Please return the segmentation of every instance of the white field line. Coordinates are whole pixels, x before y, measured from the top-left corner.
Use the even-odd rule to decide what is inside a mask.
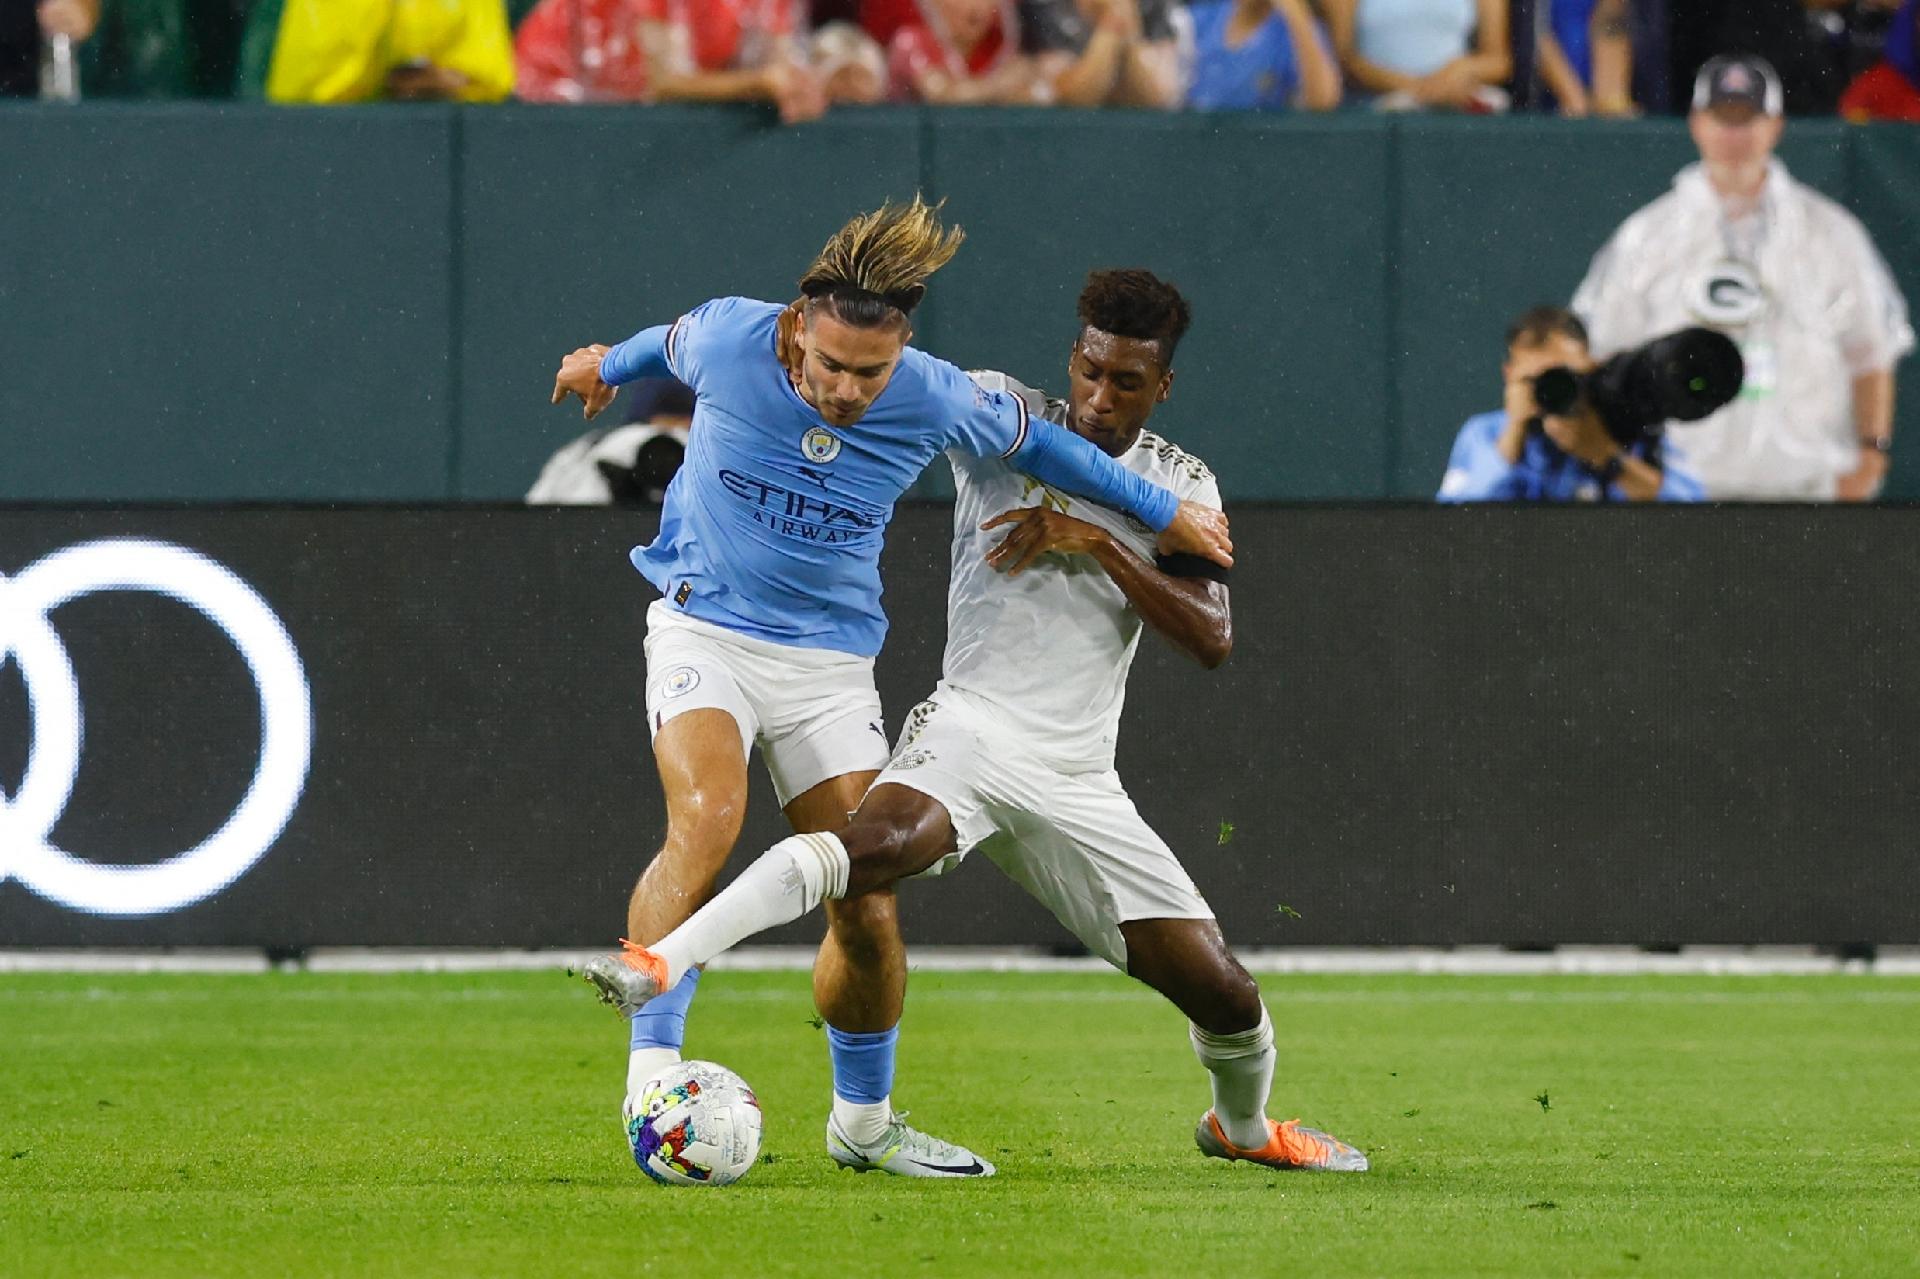
[[[1497,948],[1399,949],[1248,950],[1238,955],[1250,971],[1263,974],[1609,975],[1630,976],[1660,974],[1713,976],[1859,974],[1920,977],[1920,947],[1882,948],[1874,960],[1849,960],[1799,947],[1688,947],[1676,953],[1648,952],[1629,947],[1569,947],[1546,951],[1508,951]],[[320,948],[280,968],[316,972],[472,972],[556,970],[581,964],[593,951]],[[0,972],[132,973],[137,972],[210,973],[266,972],[275,967],[259,950],[235,949],[171,950],[0,950]],[[909,950],[909,968],[919,971],[1066,973],[1110,971],[1107,964],[1093,957],[1062,957],[1017,948],[916,947]],[[741,947],[718,959],[712,969],[743,971],[805,971],[815,956],[811,947]]]

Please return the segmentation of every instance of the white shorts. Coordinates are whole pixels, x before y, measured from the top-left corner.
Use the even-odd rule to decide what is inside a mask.
[[[899,784],[934,798],[948,809],[958,848],[922,874],[934,877],[948,871],[976,847],[1045,906],[1092,951],[1125,971],[1126,949],[1119,924],[1151,918],[1212,919],[1213,913],[1171,850],[1143,820],[1115,771],[1066,773],[1029,753],[1015,736],[995,727],[987,713],[944,689],[910,711],[893,757],[874,785]]]
[[[794,647],[750,638],[676,612],[663,601],[654,601],[647,613],[645,701],[650,733],[656,737],[665,724],[687,711],[711,708],[730,713],[739,728],[744,758],[759,744],[781,807],[819,783],[842,774],[879,770],[889,755],[880,700],[873,680],[873,660],[834,651]]]

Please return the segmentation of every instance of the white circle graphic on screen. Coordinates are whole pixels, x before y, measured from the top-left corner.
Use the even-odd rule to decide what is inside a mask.
[[[107,539],[78,544],[48,555],[11,578],[0,573],[0,668],[17,661],[25,687],[32,728],[26,766],[17,791],[10,796],[0,786],[0,884],[12,877],[42,896],[76,910],[126,917],[166,913],[196,903],[222,890],[252,867],[277,840],[302,796],[311,760],[312,698],[300,657],[279,618],[250,586],[222,564],[186,547],[143,539]],[[201,844],[151,865],[106,865],[88,861],[53,844],[52,831],[67,807],[78,776],[83,736],[82,700],[66,648],[51,623],[52,610],[78,597],[104,591],[140,591],[160,594],[190,606],[219,627],[237,649],[258,685],[262,720],[259,762],[248,790],[227,821]]]

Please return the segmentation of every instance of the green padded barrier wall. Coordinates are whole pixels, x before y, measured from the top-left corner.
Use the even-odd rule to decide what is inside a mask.
[[[450,282],[449,115],[386,109],[345,114],[182,107],[10,107],[0,119],[0,409],[0,500],[435,498],[445,496],[450,433],[448,353]]]
[[[1872,232],[1877,246],[1887,259],[1905,295],[1916,324],[1920,328],[1920,127],[1896,124],[1849,128],[1853,206]],[[1896,434],[1902,441],[1887,488],[1888,496],[1920,500],[1920,405],[1920,353],[1901,364],[1896,405]]]
[[[1178,357],[1175,392],[1162,420],[1169,435],[1210,462],[1228,486],[1285,499],[1378,493],[1384,474],[1386,311],[1382,305],[1387,246],[1378,209],[1388,188],[1386,134],[1373,120],[1272,121],[1255,118],[1023,112],[943,116],[929,138],[935,187],[970,235],[961,257],[933,286],[943,354],[969,366],[993,366],[1062,393],[1077,294],[1088,268],[1142,265],[1176,281],[1193,301],[1196,322]]]
[[[0,106],[0,438],[0,500],[249,499],[371,500],[514,499],[581,422],[544,402],[559,355],[586,340],[616,340],[717,293],[784,297],[820,242],[852,212],[920,190],[944,199],[970,238],[917,317],[918,342],[939,354],[1060,388],[1079,284],[1090,266],[1143,264],[1180,282],[1197,310],[1164,429],[1215,464],[1230,499],[1426,498],[1436,486],[1453,433],[1468,414],[1497,406],[1501,331],[1514,313],[1535,301],[1564,300],[1619,219],[1662,192],[1692,152],[1680,122],[1167,116],[1124,113],[846,110],[806,129],[779,129],[762,110],[395,106],[325,110],[89,104],[77,110]],[[1859,211],[1910,297],[1920,305],[1920,130],[1793,121],[1783,153],[1794,172]],[[1920,442],[1920,360],[1903,366],[1900,434]],[[1920,470],[1903,446],[1889,493],[1920,498]],[[919,491],[946,491],[939,466]]]

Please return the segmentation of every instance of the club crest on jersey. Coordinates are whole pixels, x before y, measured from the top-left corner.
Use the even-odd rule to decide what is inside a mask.
[[[803,436],[801,442],[801,450],[804,456],[815,463],[827,463],[837,457],[842,447],[841,439],[825,428],[817,426],[808,430]]]
[[[699,672],[691,667],[681,667],[670,672],[664,679],[662,683],[665,698],[676,698],[693,690],[700,681]]]

